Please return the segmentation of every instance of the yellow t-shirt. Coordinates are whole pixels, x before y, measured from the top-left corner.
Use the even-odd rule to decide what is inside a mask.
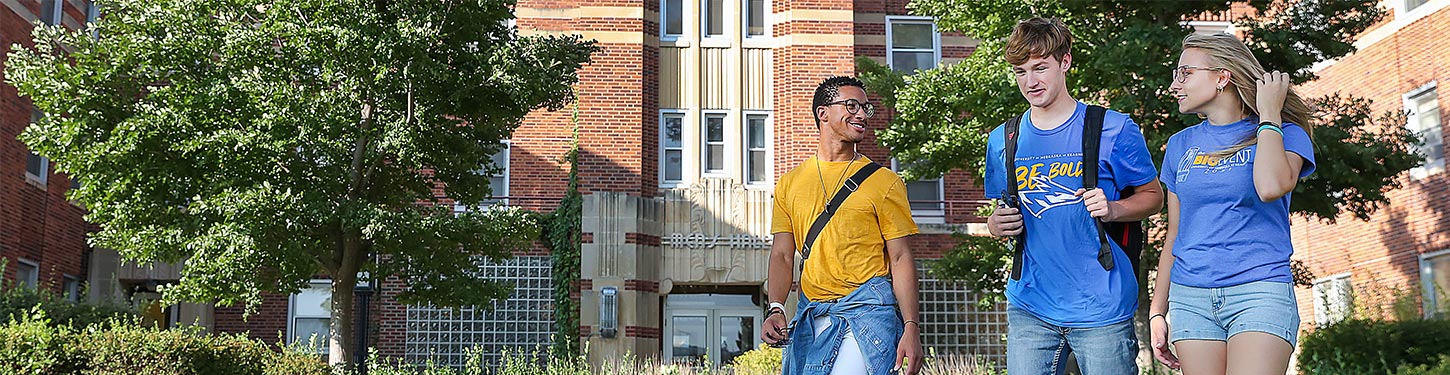
[[[820,234],[809,258],[805,261],[800,290],[812,301],[832,300],[844,297],[871,278],[890,274],[884,241],[919,233],[911,215],[905,185],[900,176],[883,167],[864,181],[859,189],[848,198]],[[772,233],[793,233],[797,252],[804,246],[805,237],[815,220],[845,180],[871,161],[863,156],[854,162],[820,162],[813,156],[784,175],[777,182],[774,199]]]

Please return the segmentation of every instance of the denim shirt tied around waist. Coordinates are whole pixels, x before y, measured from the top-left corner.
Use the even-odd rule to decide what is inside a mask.
[[[904,326],[891,285],[886,277],[874,277],[843,298],[834,301],[812,302],[801,296],[789,345],[785,350],[783,375],[826,375],[830,373],[848,328],[853,334],[868,365],[868,374],[887,375],[895,365],[896,347],[904,331]],[[814,319],[827,315],[832,324],[819,335],[815,335]]]

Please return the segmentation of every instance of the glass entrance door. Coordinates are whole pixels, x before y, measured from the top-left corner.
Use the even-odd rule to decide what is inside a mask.
[[[731,363],[736,357],[754,348],[760,341],[758,336],[761,318],[760,308],[752,302],[750,295],[697,294],[667,295],[666,304],[665,334],[663,338],[664,359],[668,362],[706,365],[715,368]]]

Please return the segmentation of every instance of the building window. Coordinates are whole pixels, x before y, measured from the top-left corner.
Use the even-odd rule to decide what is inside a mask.
[[[507,206],[508,202],[510,145],[509,141],[503,141],[501,149],[490,157],[490,164],[494,169],[494,173],[489,174],[489,183],[490,193],[489,197],[481,201],[476,208],[485,209]],[[471,208],[461,204],[455,204],[454,212],[463,212]],[[488,169],[480,169],[478,173],[488,173]]]
[[[27,181],[35,183],[41,186],[45,186],[47,182],[48,170],[48,166],[49,162],[47,158],[38,155],[32,152],[27,156],[26,171],[26,175]]]
[[[53,26],[61,24],[63,17],[63,1],[59,0],[41,0],[41,20],[44,24]]]
[[[1435,83],[1433,82],[1413,91],[1405,96],[1405,109],[1410,112],[1407,127],[1412,131],[1420,134],[1424,142],[1419,149],[1420,154],[1426,158],[1423,165],[1415,168],[1410,171],[1412,177],[1419,178],[1443,171],[1445,167],[1445,159],[1442,135],[1442,126]]]
[[[1425,316],[1429,318],[1445,318],[1450,317],[1450,250],[1423,255],[1421,259],[1421,279],[1424,290],[1423,300]]]
[[[680,37],[683,33],[684,28],[683,19],[683,0],[663,0],[661,6],[662,10],[661,15],[662,37],[671,38]]]
[[[887,23],[888,45],[887,56],[888,63],[894,71],[907,73],[935,68],[940,58],[940,38],[935,25],[931,18],[917,17],[887,17]]]
[[[746,157],[744,174],[746,178],[746,182],[752,184],[759,184],[767,182],[769,178],[770,163],[768,154],[769,134],[770,129],[769,114],[747,114],[744,132],[746,140],[746,149],[744,153]]]
[[[1403,8],[1405,12],[1409,12],[1414,10],[1427,3],[1429,0],[1404,0],[1404,8]]]
[[[745,17],[744,23],[745,35],[747,38],[752,37],[762,37],[767,36],[768,28],[766,24],[765,18],[767,11],[767,2],[764,0],[743,0],[742,5],[745,9],[743,13]]]
[[[1340,274],[1315,281],[1312,288],[1314,299],[1313,303],[1316,325],[1323,326],[1335,323],[1351,316],[1353,312],[1353,290],[1350,274]]]
[[[702,14],[703,24],[701,30],[704,38],[723,36],[725,32],[725,17],[724,0],[703,0],[703,10]]]
[[[945,223],[945,217],[942,181],[939,177],[935,179],[921,179],[906,183],[908,199],[914,220],[920,223]],[[904,167],[897,161],[892,159],[892,170],[899,171]]]
[[[37,288],[39,284],[39,268],[37,263],[23,259],[17,259],[16,283],[18,287],[29,288]]]
[[[28,154],[26,164],[26,178],[27,182],[35,183],[43,187],[48,181],[48,170],[49,160],[32,152]],[[38,110],[32,108],[30,123],[34,124],[40,120],[44,115]]]
[[[65,300],[72,302],[78,302],[80,298],[80,281],[76,276],[67,274],[63,276],[64,283],[62,292]]]
[[[328,340],[330,333],[331,303],[330,280],[314,280],[305,288],[290,297],[290,304],[288,326],[288,343],[317,344],[313,349],[319,353],[326,354],[329,350]]]
[[[684,112],[664,112],[661,116],[660,140],[661,144],[661,185],[672,186],[683,181],[683,128]]]
[[[705,113],[702,126],[703,140],[704,140],[702,169],[705,174],[722,174],[725,170],[725,127],[726,113]]]
[[[86,27],[94,27],[94,25],[98,19],[100,14],[100,6],[93,1],[86,1]],[[97,29],[92,29],[91,34],[92,38],[98,38],[99,34]]]
[[[479,271],[485,277],[512,285],[511,294],[489,306],[465,306],[457,308],[445,306],[411,305],[407,307],[403,359],[410,363],[421,365],[430,362],[458,370],[478,356],[485,368],[501,367],[505,360],[531,361],[540,358],[532,348],[549,345],[554,328],[552,261],[549,256],[517,256],[501,262],[480,264]],[[504,355],[505,351],[511,355],[507,360]]]

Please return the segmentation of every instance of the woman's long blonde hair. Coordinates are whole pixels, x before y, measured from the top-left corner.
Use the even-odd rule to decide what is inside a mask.
[[[1236,92],[1246,114],[1260,115],[1256,104],[1257,92],[1256,81],[1262,77],[1266,71],[1242,41],[1229,34],[1217,33],[1215,34],[1191,34],[1183,40],[1182,49],[1196,48],[1207,52],[1211,67],[1222,68],[1230,72],[1230,85],[1224,89]],[[1312,137],[1311,114],[1313,110],[1307,102],[1291,87],[1287,93],[1281,116],[1285,121],[1294,123],[1302,128]],[[1257,143],[1257,131],[1236,144],[1214,154],[1224,158]]]

